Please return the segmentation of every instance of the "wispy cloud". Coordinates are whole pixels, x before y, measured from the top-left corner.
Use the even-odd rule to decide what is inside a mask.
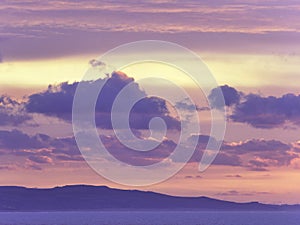
[[[267,52],[271,54],[275,52],[283,51],[287,52],[298,51],[298,46],[295,50],[300,35],[299,19],[300,3],[292,0],[281,2],[269,0],[264,2],[254,1],[187,1],[183,2],[175,1],[132,1],[128,4],[120,1],[97,1],[91,0],[85,1],[81,0],[77,1],[62,0],[52,1],[3,1],[0,7],[0,21],[4,21],[0,25],[0,40],[5,39],[5,45],[0,42],[1,50],[8,61],[12,59],[28,59],[47,58],[80,54],[97,54],[104,50],[108,50],[120,44],[143,39],[161,39],[175,42],[196,50],[215,52],[235,52],[250,53]]]
[[[216,195],[219,196],[250,196],[265,195],[269,195],[273,193],[269,192],[254,192],[256,191],[250,192],[243,192],[235,190],[229,190],[231,191],[217,193]]]
[[[35,1],[35,5],[30,1],[23,2],[11,1],[4,1],[1,6],[1,18],[11,18],[1,21],[6,21],[6,28],[28,27],[27,29],[34,26],[58,28],[72,28],[97,31],[122,31],[172,33],[183,32],[234,32],[259,33],[273,31],[299,31],[299,26],[296,21],[299,17],[300,6],[298,2],[290,0],[283,2],[266,1],[262,2],[256,1],[219,1],[215,2],[207,1],[187,1],[183,2],[173,1],[131,1],[129,5],[119,1],[96,1],[92,0],[86,1],[75,1],[61,0],[59,1]],[[39,30],[32,29],[32,32],[38,34]],[[174,20],[180,16],[180,21]],[[136,20],[137,16],[140,20]]]

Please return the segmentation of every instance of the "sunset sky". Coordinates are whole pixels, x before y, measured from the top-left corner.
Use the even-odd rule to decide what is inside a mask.
[[[14,185],[32,187],[49,187],[71,184],[84,184],[103,185],[125,189],[135,188],[182,196],[206,196],[240,202],[255,201],[270,203],[300,203],[300,76],[299,72],[300,58],[300,2],[296,0],[279,1],[275,0],[220,0],[186,1],[166,0],[152,1],[148,0],[124,2],[120,1],[72,0],[0,0],[0,185]],[[197,106],[201,129],[201,134],[188,134],[192,137],[199,135],[199,143],[195,154],[184,168],[173,177],[161,183],[143,187],[124,186],[107,180],[96,173],[83,159],[76,145],[71,122],[73,97],[77,84],[102,54],[122,44],[142,40],[162,40],[176,43],[198,54],[214,76],[223,91],[227,114],[227,129],[220,152],[213,164],[204,172],[198,172],[199,160],[210,132],[209,110],[202,92],[194,86],[174,68],[159,64],[146,63],[139,65],[134,64],[123,68],[112,68],[116,70],[108,79],[113,90],[135,81],[134,94],[148,96],[149,92],[156,92],[163,95],[172,92],[168,85],[163,83],[154,83],[142,88],[137,79],[151,75],[155,68],[167,79],[183,87],[193,98]],[[173,150],[177,133],[173,131],[165,138],[156,155],[152,154],[150,158],[127,155],[126,150],[112,134],[110,123],[98,122],[98,131],[104,143],[117,158],[136,164],[143,164],[162,159]],[[168,115],[148,98],[146,106],[134,115],[133,129],[141,136],[146,132],[144,124],[148,117],[148,110],[153,110],[154,116],[163,116],[171,122],[167,123],[172,128],[177,126],[176,116],[169,107]],[[107,118],[107,108],[95,108],[101,118]],[[103,94],[108,103],[113,96],[110,89]],[[188,60],[178,56],[178,61],[190,64]],[[188,105],[181,104],[182,108],[189,112]]]

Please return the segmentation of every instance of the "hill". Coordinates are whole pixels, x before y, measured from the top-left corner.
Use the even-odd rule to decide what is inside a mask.
[[[114,189],[104,186],[73,185],[71,186],[58,187],[47,189],[30,188],[11,186],[4,186],[0,187],[0,211],[72,211],[123,210],[200,210],[237,211],[267,211],[300,210],[300,205],[269,205],[256,202],[244,203],[238,203],[220,200],[204,197],[182,197],[172,196],[151,192],[132,190],[126,190]]]

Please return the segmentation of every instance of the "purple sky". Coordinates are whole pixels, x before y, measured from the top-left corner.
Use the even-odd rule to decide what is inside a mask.
[[[195,100],[199,109],[198,113],[203,132],[199,134],[189,134],[191,138],[199,137],[199,142],[195,153],[184,169],[170,179],[162,183],[140,188],[172,194],[193,196],[203,195],[237,201],[256,201],[279,203],[300,203],[299,187],[300,183],[300,98],[299,94],[300,30],[300,4],[297,0],[279,1],[240,1],[236,0],[216,1],[132,1],[126,4],[120,1],[16,1],[2,0],[0,9],[0,185],[18,185],[34,187],[49,187],[59,185],[80,183],[104,185],[121,188],[131,188],[110,182],[96,174],[83,159],[76,145],[71,124],[72,102],[77,85],[90,65],[91,61],[112,48],[124,43],[147,39],[156,39],[174,42],[191,49],[201,57],[214,75],[224,94],[228,117],[227,132],[219,154],[211,167],[203,173],[198,172],[197,167],[206,145],[209,133],[209,111],[201,93],[180,78],[171,75],[172,70],[162,69],[170,80],[181,84]],[[101,78],[98,83],[107,79],[109,83],[102,95],[105,102],[96,106],[96,120],[102,141],[115,157],[130,164],[145,165],[160,161],[173,151],[178,135],[178,119],[165,100],[149,96],[146,90],[156,90],[162,94],[171,91],[162,83],[154,83],[143,89],[138,81],[139,77],[151,72],[151,65],[124,68],[106,78]],[[148,123],[153,116],[162,116],[171,130],[159,147],[145,156],[123,146],[112,133],[109,117],[112,103],[123,86],[134,81],[131,95],[145,97],[132,112],[131,125],[136,135],[142,138],[146,136]],[[189,105],[179,101],[177,106],[189,112]],[[178,158],[170,163],[180,163]]]

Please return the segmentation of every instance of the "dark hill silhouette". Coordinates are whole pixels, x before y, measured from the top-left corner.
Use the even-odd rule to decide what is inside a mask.
[[[152,192],[148,192],[133,190],[124,190],[114,189],[103,186],[74,185],[72,186],[57,187],[49,189],[43,189],[7,186],[0,187],[0,211],[74,211],[81,210],[85,211],[92,210],[218,210],[235,211],[239,210],[250,211],[265,210],[263,211],[286,210],[300,210],[300,205],[269,205],[256,202],[246,203],[238,203],[225,201],[204,197],[179,197],[166,195]]]

